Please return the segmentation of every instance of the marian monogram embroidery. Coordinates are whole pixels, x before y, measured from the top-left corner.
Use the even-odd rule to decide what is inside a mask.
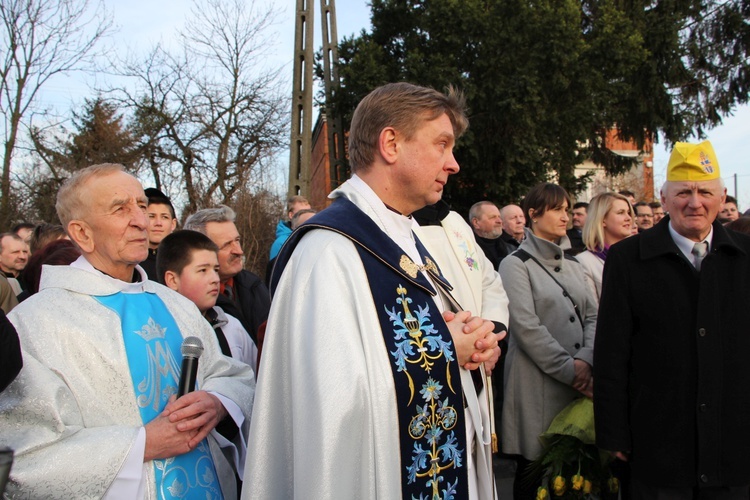
[[[169,382],[179,380],[180,374],[179,367],[180,363],[175,359],[165,341],[156,341],[152,344],[146,344],[146,361],[148,365],[146,378],[138,384],[137,404],[141,409],[151,405],[155,412],[162,408],[171,395],[176,393],[176,388],[174,384]]]
[[[119,316],[122,330],[123,343],[134,388],[136,401],[143,423],[152,422],[163,410],[171,395],[176,393],[180,374],[180,347],[183,340],[178,324],[161,299],[154,293],[125,294],[121,292],[105,296],[96,296],[96,300]],[[153,461],[153,473],[157,489],[157,497],[164,500],[186,498],[221,499],[221,491],[208,443],[204,438],[194,450],[177,456]]]
[[[457,491],[458,479],[451,483],[442,484],[445,480],[441,473],[447,469],[462,467],[462,452],[454,428],[458,420],[458,415],[453,403],[457,392],[451,387],[450,362],[454,360],[452,344],[441,336],[432,323],[429,304],[419,305],[413,314],[409,306],[412,302],[403,286],[399,285],[396,291],[400,295],[396,300],[401,310],[385,308],[393,327],[396,350],[390,352],[399,371],[403,372],[407,378],[411,392],[409,401],[410,409],[415,394],[414,381],[408,369],[423,370],[422,377],[416,374],[417,379],[425,380],[424,374],[430,374],[437,360],[442,358],[447,365],[446,378],[450,392],[443,394],[445,387],[429,375],[419,391],[423,404],[416,404],[408,427],[409,436],[414,440],[410,463],[407,468],[409,484],[425,478],[425,486],[432,490],[432,498],[453,498]]]
[[[149,317],[147,324],[143,325],[141,329],[134,332],[145,340],[144,346],[146,350],[147,376],[137,385],[137,403],[140,408],[151,406],[155,412],[159,410],[172,394],[176,393],[174,384],[169,382],[179,380],[179,361],[175,359],[165,340],[166,328],[157,323],[153,318]]]

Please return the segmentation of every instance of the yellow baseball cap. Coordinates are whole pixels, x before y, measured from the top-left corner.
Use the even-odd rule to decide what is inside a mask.
[[[696,144],[677,142],[674,147],[669,160],[667,171],[667,181],[703,181],[717,179],[720,177],[720,170],[716,155],[710,141],[705,141]]]

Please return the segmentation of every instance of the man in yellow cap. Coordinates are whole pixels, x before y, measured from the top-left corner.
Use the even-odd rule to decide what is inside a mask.
[[[750,237],[726,230],[716,219],[726,195],[715,153],[709,141],[698,144],[677,143],[673,150],[661,196],[668,221],[611,247],[605,264],[595,346],[594,373],[594,396],[597,444],[631,466],[630,492],[633,498],[749,498],[750,492],[750,364],[747,359],[750,352]]]

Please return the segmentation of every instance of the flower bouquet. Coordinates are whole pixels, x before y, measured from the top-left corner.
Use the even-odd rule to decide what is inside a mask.
[[[529,477],[541,477],[541,483],[537,490],[537,500],[564,499],[618,499],[619,481],[612,475],[609,465],[612,459],[609,453],[599,450],[595,445],[594,414],[592,401],[587,398],[581,398],[571,403],[554,418],[546,432],[539,437],[545,448],[541,455],[529,467]]]

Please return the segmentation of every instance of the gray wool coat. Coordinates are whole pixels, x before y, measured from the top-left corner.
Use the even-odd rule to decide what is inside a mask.
[[[596,302],[585,279],[582,267],[574,258],[564,256],[563,249],[569,247],[567,236],[562,238],[560,245],[538,238],[527,229],[527,237],[519,247],[532,255],[562,284],[578,306],[583,323],[577,317],[573,304],[563,293],[562,288],[532,259],[523,260],[513,253],[501,262],[499,270],[509,301],[509,345],[505,369],[505,393],[500,440],[505,453],[522,455],[529,460],[536,459],[543,449],[538,436],[546,431],[553,418],[568,404],[582,395],[571,387],[574,377],[574,359],[580,359],[593,366],[593,351],[597,314]]]

